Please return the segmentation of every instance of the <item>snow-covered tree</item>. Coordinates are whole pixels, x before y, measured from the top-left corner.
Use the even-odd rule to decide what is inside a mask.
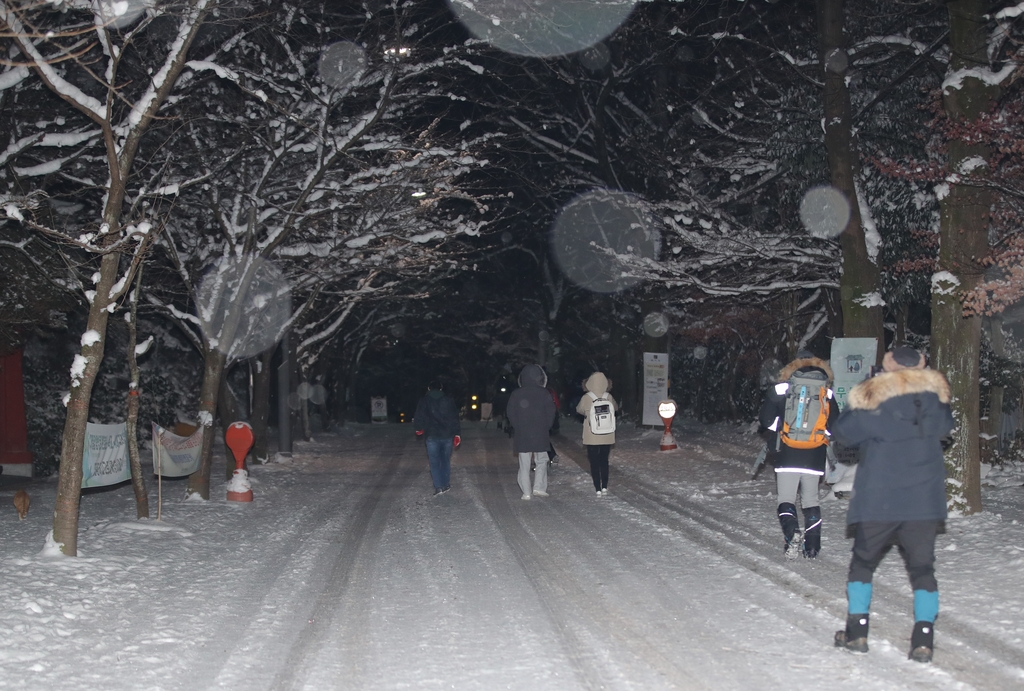
[[[176,320],[205,357],[206,369],[199,397],[199,421],[212,430],[224,368],[273,344],[287,328],[292,330],[300,363],[307,372],[343,329],[357,304],[401,292],[404,281],[428,271],[438,260],[434,251],[452,237],[477,235],[485,220],[485,204],[460,188],[459,178],[483,163],[472,154],[473,146],[436,106],[450,100],[443,86],[459,63],[439,46],[423,43],[414,50],[394,41],[396,36],[412,44],[426,26],[411,21],[402,10],[384,9],[368,18],[334,15],[317,3],[274,4],[260,25],[245,24],[213,53],[188,63],[181,82],[207,97],[201,110],[183,109],[176,149],[188,152],[163,173],[163,184],[151,194],[175,196],[178,212],[159,242],[185,294],[151,295],[150,302]],[[294,311],[282,320],[246,319],[255,297],[263,312],[285,296],[251,292],[253,277],[272,263],[282,280],[272,290],[289,292]],[[190,479],[188,491],[208,497],[212,435],[205,435],[202,469]],[[263,337],[254,349],[250,335]]]
[[[129,263],[127,272],[122,268],[121,253],[133,254],[159,225],[131,209],[136,156],[151,125],[173,93],[190,48],[215,0],[190,0],[164,10],[142,4],[65,0],[53,3],[4,3],[0,8],[0,24],[7,54],[17,66],[6,73],[3,86],[9,88],[27,80],[38,80],[50,95],[66,104],[64,112],[51,106],[52,116],[35,136],[11,143],[4,154],[7,159],[37,157],[37,164],[16,170],[20,180],[9,182],[10,193],[25,184],[25,177],[61,173],[65,179],[74,177],[70,170],[80,147],[93,147],[92,162],[106,165],[92,167],[88,184],[96,190],[96,217],[69,234],[41,226],[11,196],[5,206],[6,215],[48,235],[53,235],[99,257],[93,288],[84,292],[90,305],[87,327],[81,339],[81,350],[72,367],[52,537],[66,555],[77,555],[78,509],[82,476],[82,454],[92,388],[103,357],[108,317],[128,290],[137,260]]]

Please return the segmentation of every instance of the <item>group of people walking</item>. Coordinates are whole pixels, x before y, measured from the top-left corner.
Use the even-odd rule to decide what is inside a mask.
[[[518,483],[524,500],[548,496],[548,465],[554,458],[550,436],[557,423],[558,405],[547,385],[547,374],[541,366],[532,364],[524,367],[519,376],[519,386],[510,395],[505,408],[505,415],[513,430],[513,450],[519,461]],[[450,459],[452,450],[459,445],[461,429],[457,408],[453,400],[444,394],[440,382],[431,382],[426,395],[419,401],[413,420],[417,435],[425,436],[435,495],[450,490]],[[610,382],[602,372],[594,372],[584,383],[584,394],[577,407],[577,412],[584,417],[583,443],[586,447],[596,494],[600,496],[608,493],[609,460],[611,446],[615,443],[614,424],[611,431],[593,428],[590,414],[592,405],[598,401],[609,406],[613,421],[615,403],[608,391]]]
[[[854,539],[847,581],[848,612],[845,628],[835,633],[834,645],[858,653],[867,653],[873,574],[892,545],[897,545],[904,559],[913,590],[914,618],[909,657],[917,662],[930,662],[933,656],[934,624],[938,614],[938,588],[934,573],[935,539],[946,517],[945,471],[942,441],[953,430],[949,385],[942,373],[926,368],[925,356],[912,348],[903,345],[885,353],[881,372],[856,385],[848,392],[845,409],[839,414],[832,386],[833,374],[828,364],[805,351],[780,371],[779,382],[767,392],[759,414],[761,424],[772,433],[777,451],[776,470],[779,521],[783,532],[785,556],[815,558],[821,549],[822,515],[818,499],[818,479],[824,474],[829,446],[834,439],[844,446],[859,449],[859,462],[846,519],[848,536]],[[822,428],[825,443],[795,442],[794,424]],[[801,532],[796,505],[799,494],[805,526]]]
[[[841,413],[832,387],[834,376],[829,364],[804,350],[780,371],[778,383],[768,389],[759,414],[760,424],[772,434],[768,446],[774,445],[779,519],[786,557],[814,559],[820,554],[823,517],[817,493],[833,441],[859,450],[860,459],[846,518],[848,536],[854,539],[847,580],[848,613],[845,628],[835,633],[834,645],[858,653],[867,653],[873,574],[891,546],[896,544],[904,559],[913,590],[914,618],[909,658],[928,663],[933,656],[934,624],[938,614],[938,588],[934,573],[935,540],[946,518],[945,470],[942,441],[953,430],[949,384],[941,373],[927,368],[923,354],[902,345],[884,354],[882,371],[851,388]],[[513,449],[519,460],[518,484],[524,500],[548,496],[548,467],[551,429],[558,413],[542,366],[526,365],[519,376],[519,387],[509,397],[505,413],[514,430]],[[582,436],[597,497],[608,493],[609,451],[615,442],[614,419],[615,403],[608,392],[609,382],[602,372],[594,372],[587,380],[576,410],[584,419]],[[425,436],[435,494],[450,489],[450,454],[460,441],[460,423],[454,402],[434,383],[420,402],[414,417],[417,433]]]

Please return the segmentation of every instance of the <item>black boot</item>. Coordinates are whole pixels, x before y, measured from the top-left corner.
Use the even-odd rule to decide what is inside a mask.
[[[784,534],[785,542],[784,550],[787,558],[793,558],[799,554],[799,548],[802,535],[799,530],[799,522],[797,518],[797,510],[795,505],[791,503],[781,503],[778,507],[778,517]]]
[[[921,621],[915,622],[911,640],[911,651],[908,657],[912,660],[919,662],[926,663],[931,662],[933,654],[934,626],[933,622]]]
[[[821,532],[822,520],[820,507],[819,506],[803,509],[804,523],[803,556],[807,558],[815,558],[818,554],[820,550],[821,540]]]
[[[847,618],[846,628],[836,632],[834,639],[834,647],[842,647],[852,652],[867,653],[868,649],[867,639],[869,626],[869,614],[850,614]]]

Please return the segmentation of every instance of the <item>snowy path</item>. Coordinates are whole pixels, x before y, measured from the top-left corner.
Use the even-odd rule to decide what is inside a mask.
[[[467,424],[463,447],[455,453],[451,493],[433,498],[424,450],[405,426],[356,426],[301,446],[294,463],[254,468],[254,504],[227,504],[219,487],[210,502],[167,501],[162,522],[135,522],[130,488],[84,496],[79,559],[38,557],[53,496],[36,496],[28,521],[0,513],[0,689],[516,689],[669,689],[730,691],[789,688],[884,690],[1019,689],[1024,656],[1020,638],[1007,644],[964,612],[942,610],[935,665],[907,662],[909,594],[898,558],[890,557],[879,571],[870,655],[856,656],[829,647],[832,634],[842,619],[846,558],[839,521],[827,521],[822,559],[789,563],[780,558],[778,528],[763,515],[773,501],[764,484],[723,480],[736,475],[722,459],[749,457],[749,445],[691,431],[693,438],[679,455],[638,457],[627,438],[613,452],[612,496],[595,498],[580,446],[563,440],[547,497],[521,501],[508,440],[493,429]],[[180,482],[164,494],[180,496]]]

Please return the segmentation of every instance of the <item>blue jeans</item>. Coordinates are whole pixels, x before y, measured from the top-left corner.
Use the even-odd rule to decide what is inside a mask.
[[[450,486],[450,458],[453,450],[454,442],[452,437],[446,438],[426,438],[426,445],[429,461],[430,470],[435,490],[445,489]]]

